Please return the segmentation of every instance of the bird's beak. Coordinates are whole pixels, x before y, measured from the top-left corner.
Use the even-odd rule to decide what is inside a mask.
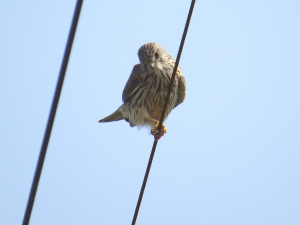
[[[155,62],[151,63],[152,70],[154,67],[155,63],[153,63]]]

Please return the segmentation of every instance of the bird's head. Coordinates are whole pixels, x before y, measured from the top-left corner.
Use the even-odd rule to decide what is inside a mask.
[[[140,62],[144,64],[147,67],[151,67],[152,69],[156,66],[163,61],[166,53],[164,49],[156,43],[152,42],[145,44],[138,50],[138,55]]]

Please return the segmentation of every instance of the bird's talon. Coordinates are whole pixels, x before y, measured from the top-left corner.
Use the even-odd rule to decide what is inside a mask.
[[[151,129],[151,134],[153,135],[157,135],[161,133],[159,130],[154,131],[154,129]]]
[[[164,135],[167,131],[167,130],[164,124],[163,123],[161,129],[158,129],[158,124],[152,129],[151,130],[151,134],[156,138],[154,139],[159,140],[163,135],[164,137]]]

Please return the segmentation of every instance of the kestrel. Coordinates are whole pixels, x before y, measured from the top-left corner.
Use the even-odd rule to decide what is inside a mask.
[[[175,62],[173,58],[160,46],[156,43],[151,42],[144,45],[138,50],[138,55],[140,63],[135,65],[127,82],[123,91],[122,97],[123,103],[115,112],[99,121],[100,122],[110,122],[124,119],[125,121],[129,122],[131,127],[138,126],[138,127],[149,126],[151,129],[151,134],[154,135],[157,140],[167,132],[165,125],[163,123],[161,130],[158,130],[158,126],[162,111],[166,98],[167,93]],[[186,85],[184,76],[181,69],[178,67],[166,111],[163,121],[165,121],[172,110],[185,100],[186,93]]]

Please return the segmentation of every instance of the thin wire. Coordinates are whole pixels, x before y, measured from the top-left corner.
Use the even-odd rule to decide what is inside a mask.
[[[156,139],[155,138],[153,145],[150,157],[148,163],[144,178],[143,182],[139,196],[139,198],[136,207],[134,215],[132,222],[132,225],[135,225],[138,214],[142,199],[144,191],[147,181],[151,166],[153,159],[157,144],[158,140]]]
[[[42,170],[50,137],[53,125],[58,104],[60,96],[67,67],[74,38],[79,18],[83,0],[78,0],[75,9],[71,26],[65,50],[61,67],[53,99],[44,136],[36,168],[31,188],[23,220],[23,225],[28,225],[30,218],[38,186],[40,177]]]
[[[158,131],[160,131],[167,106],[169,100],[170,94],[173,84],[180,59],[185,40],[188,29],[192,14],[195,3],[196,0],[192,0],[190,8],[185,27],[182,37],[180,45],[175,64],[170,83],[168,89],[168,91],[165,102],[162,112],[158,127]],[[139,210],[144,192],[151,166],[156,148],[158,140],[158,139],[155,138],[150,156],[145,174],[142,186],[140,192],[138,200],[133,218],[132,223],[132,225],[135,225]]]

